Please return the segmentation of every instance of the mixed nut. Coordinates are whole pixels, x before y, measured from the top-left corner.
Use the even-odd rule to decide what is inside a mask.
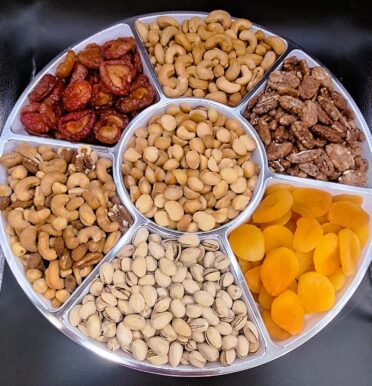
[[[285,60],[281,70],[272,72],[269,76],[266,89],[261,93],[250,100],[244,115],[256,129],[266,148],[270,168],[274,172],[288,174],[295,176],[313,178],[326,181],[337,181],[345,184],[363,186],[367,185],[368,160],[364,159],[361,144],[365,139],[363,132],[357,127],[354,118],[354,113],[343,96],[334,90],[331,76],[325,69],[319,66],[310,68],[305,60],[300,60],[293,56]]]
[[[241,299],[242,291],[234,282],[234,277],[229,269],[230,260],[220,249],[219,242],[215,239],[200,239],[196,234],[185,234],[176,239],[163,239],[159,234],[151,233],[145,228],[140,228],[133,237],[132,244],[124,246],[113,261],[103,263],[100,268],[99,275],[90,285],[88,294],[83,298],[82,303],[73,307],[69,314],[70,324],[78,328],[84,335],[103,343],[112,351],[121,350],[132,355],[137,360],[142,361],[146,360],[157,366],[168,364],[174,367],[188,364],[202,369],[209,362],[220,362],[223,366],[231,365],[236,358],[243,358],[259,350],[259,336],[255,324],[248,319],[246,303]]]
[[[169,106],[164,114],[152,118],[146,127],[137,129],[124,152],[122,168],[125,186],[129,191],[131,199],[139,211],[147,217],[153,218],[158,225],[187,232],[208,231],[236,217],[249,203],[258,180],[258,167],[251,159],[251,154],[257,147],[255,140],[248,135],[237,120],[228,118],[213,108],[198,107],[192,108],[187,104]]]
[[[35,292],[50,300],[53,307],[58,307],[65,302],[82,280],[114,245],[133,221],[116,194],[116,187],[109,172],[112,166],[112,160],[101,157],[88,145],[79,147],[77,151],[65,148],[54,149],[46,144],[35,147],[21,143],[13,152],[5,153],[0,159],[0,164],[7,168],[8,176],[8,185],[0,185],[0,207],[7,223],[6,228],[13,254],[21,259],[25,269],[26,275]]]
[[[195,16],[185,20],[181,23],[169,16],[158,16],[155,22],[147,24],[137,20],[135,26],[150,56],[150,60],[154,67],[165,94],[169,97],[191,96],[207,98],[233,106],[237,105],[241,100],[263,76],[266,71],[271,67],[279,56],[286,51],[286,42],[277,36],[267,36],[263,30],[254,30],[250,21],[246,19],[233,19],[228,12],[221,10],[216,10],[209,13],[206,18]]]

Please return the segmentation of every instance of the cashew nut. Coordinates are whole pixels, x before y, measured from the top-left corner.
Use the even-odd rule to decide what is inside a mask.
[[[84,203],[84,199],[81,197],[72,197],[65,206],[67,210],[72,211],[77,209],[81,207]],[[84,190],[84,192],[83,195],[85,192]]]
[[[148,30],[147,25],[138,20],[136,20],[135,23],[135,27],[143,43],[147,43],[148,41]]]
[[[53,220],[51,222],[52,227],[58,231],[62,231],[63,230],[67,227],[68,223],[68,221],[65,217],[60,216],[53,218]]]
[[[93,225],[96,219],[96,216],[93,211],[91,207],[86,203],[84,203],[79,209],[79,216],[81,221],[85,226],[89,226]]]
[[[106,170],[112,167],[112,160],[108,158],[101,158],[97,161],[96,166],[96,173],[99,180],[103,183],[112,182],[113,180],[112,176]]]
[[[164,64],[165,60],[165,52],[163,46],[159,43],[157,43],[154,48],[154,53],[156,60],[159,64]]]
[[[180,45],[187,51],[191,51],[192,49],[192,45],[186,34],[182,33],[180,33],[175,36],[175,42]]]
[[[196,33],[200,25],[205,25],[205,23],[203,19],[197,16],[193,16],[195,17],[190,18],[188,24],[189,32],[192,33]]]
[[[107,206],[107,197],[102,189],[101,185],[99,181],[96,180],[91,182],[88,190],[92,192],[96,197],[98,200],[100,204],[100,206],[105,207]]]
[[[210,93],[205,96],[208,99],[212,100],[225,104],[227,103],[227,97],[225,93],[221,91],[216,91]]]
[[[236,83],[229,82],[223,75],[222,77],[220,77],[216,80],[216,84],[219,89],[227,93],[233,94],[231,93],[239,92],[241,88],[241,85]]]
[[[44,172],[47,173],[52,172],[56,172],[65,173],[67,168],[67,164],[65,160],[62,158],[57,158],[47,162],[41,162],[39,165],[39,170]]]
[[[239,84],[244,85],[248,84],[252,78],[252,73],[250,69],[245,65],[241,65],[240,70],[242,74],[242,76],[236,79],[235,82]]]
[[[248,66],[247,67],[251,70],[253,70],[256,66],[256,64],[253,59],[250,58],[246,56],[241,56],[237,58],[239,59],[238,60],[241,65],[243,64]]]
[[[55,171],[53,171],[45,174],[42,178],[40,182],[40,186],[42,194],[46,197],[52,194],[52,187],[55,182],[65,183],[67,178],[63,173]]]
[[[201,39],[205,41],[213,36],[217,34],[217,31],[211,31],[207,30],[206,26],[204,25],[202,25],[198,28],[197,33]]]
[[[33,198],[34,193],[31,189],[31,188],[39,185],[40,183],[40,179],[34,176],[29,176],[19,181],[16,185],[14,189],[14,193],[17,199],[21,201],[26,201]]]
[[[203,58],[203,56],[206,50],[205,45],[206,44],[201,43],[196,45],[193,48],[192,53],[194,60],[195,64],[197,64],[201,62]]]
[[[224,52],[228,53],[232,51],[233,47],[232,40],[227,36],[223,34],[217,34],[213,36],[206,40],[205,45],[206,48],[209,49],[215,48],[218,44]]]
[[[252,26],[252,22],[246,19],[237,19],[231,23],[231,30],[235,32],[237,34],[242,30],[249,30]]]
[[[188,85],[188,80],[187,76],[183,75],[182,75],[178,77],[176,87],[172,88],[167,86],[164,86],[164,93],[169,97],[177,97],[181,96],[187,91]]]
[[[231,82],[232,81],[233,81],[239,76],[240,70],[240,65],[237,59],[231,59],[229,68],[226,70],[225,75],[226,79]]]
[[[211,12],[210,12],[206,19],[205,20],[206,23],[213,23],[220,22],[224,28],[229,28],[231,25],[232,21],[231,17],[229,13],[223,10],[215,10]]]
[[[175,74],[175,68],[173,64],[164,64],[164,65],[160,67],[160,69],[158,73],[158,77],[160,82],[163,87],[175,88],[177,84],[177,79],[171,76]]]
[[[66,247],[69,249],[73,249],[77,248],[79,244],[79,240],[78,239],[74,234],[74,230],[72,226],[70,225],[69,224],[63,232],[63,236],[65,243]]]
[[[180,32],[179,28],[176,27],[171,25],[171,26],[166,27],[161,33],[160,38],[160,42],[162,46],[166,46],[169,42],[172,39]]]
[[[84,189],[88,187],[90,183],[90,180],[84,173],[78,172],[69,176],[67,180],[66,185],[69,189],[77,187],[84,188]]]
[[[246,51],[246,46],[244,42],[238,39],[234,39],[232,40],[233,48],[235,52],[238,57],[243,56],[245,55]]]
[[[79,216],[79,214],[77,210],[71,211],[67,210],[65,207],[69,200],[69,196],[65,194],[58,194],[60,195],[56,195],[52,198],[50,207],[53,214],[58,217],[64,217],[69,221],[71,221],[76,220]]]
[[[58,261],[51,261],[48,267],[45,272],[45,279],[49,287],[53,288],[54,289],[59,290],[64,288],[64,281],[59,275],[60,271]]]
[[[50,248],[49,243],[49,235],[46,231],[42,231],[39,233],[38,242],[38,250],[41,256],[46,260],[51,261],[56,259],[57,258],[57,254],[55,250]]]
[[[203,59],[196,67],[196,73],[199,78],[199,79],[207,81],[210,80],[212,80],[214,77],[213,71],[211,67],[213,66],[213,62],[210,60]]]
[[[200,44],[201,42],[201,38],[197,33],[193,32],[190,32],[186,34],[187,37],[189,41],[193,44]]]
[[[262,56],[256,54],[250,53],[246,53],[245,57],[246,57],[250,59],[254,61],[252,62],[254,62],[256,66],[260,65],[260,62],[261,64],[263,58],[262,57]]]
[[[20,233],[20,242],[23,247],[29,252],[36,252],[38,251],[38,247],[36,243],[37,232],[37,228],[34,226],[30,226],[26,228]]]
[[[30,226],[30,223],[24,219],[23,213],[23,209],[19,208],[18,208],[9,212],[7,219],[8,224],[12,227],[17,231],[21,231]]]
[[[186,67],[190,66],[193,62],[193,59],[191,55],[189,54],[186,55],[178,56],[175,62],[174,66],[176,73],[178,76],[185,75],[186,73]]]
[[[196,89],[200,89],[204,90],[208,89],[208,81],[206,80],[202,80],[192,76],[190,76],[188,81],[191,88]]]
[[[48,233],[48,234],[52,236],[59,237],[63,234],[62,233],[61,231],[56,229],[49,223],[48,224],[44,224],[39,227],[40,232],[41,231],[44,231]]]
[[[172,64],[173,64],[175,60],[175,56],[179,56],[187,54],[186,53],[186,51],[181,45],[175,44],[167,48],[167,49],[165,53],[165,63]]]
[[[104,232],[109,233],[116,231],[119,227],[119,223],[115,221],[111,222],[108,217],[108,213],[107,209],[101,207],[97,209],[96,214],[97,222],[99,226]]]
[[[279,57],[281,55],[285,52],[286,48],[285,41],[277,36],[270,36],[265,39],[264,38],[264,43],[268,44],[274,51]]]
[[[22,165],[18,165],[10,169],[9,170],[11,177],[11,178],[20,180],[26,177],[28,173],[27,169]]]
[[[163,29],[169,26],[173,26],[178,27],[179,25],[177,21],[173,18],[169,16],[161,16],[157,17],[157,23],[161,29]]]
[[[82,196],[88,204],[93,210],[98,209],[99,206],[100,208],[100,203],[98,199],[90,190],[85,190],[87,191],[84,191]]]
[[[118,230],[109,234],[105,242],[103,249],[103,253],[106,254],[109,252],[119,239],[121,235],[121,232]]]
[[[229,62],[228,59],[228,55],[223,51],[217,48],[216,48],[209,50],[204,53],[204,59],[208,60],[212,60],[217,59],[220,65],[224,67],[225,68],[227,67]]]
[[[51,212],[49,208],[45,208],[38,210],[38,211],[30,209],[24,211],[24,216],[25,220],[30,222],[33,224],[40,224],[45,223]]]
[[[243,40],[248,42],[248,46],[246,50],[246,53],[254,53],[257,46],[257,38],[255,34],[252,31],[248,30],[243,30],[239,35],[239,39]]]
[[[78,236],[77,236],[79,243],[86,243],[91,239],[95,242],[96,242],[100,241],[104,236],[105,238],[105,232],[102,230],[97,226],[94,225],[92,226],[81,229],[78,233]]]
[[[265,55],[260,65],[266,72],[274,63],[276,59],[276,55],[275,54],[273,51],[268,51]]]
[[[252,73],[252,80],[248,83],[247,88],[247,90],[249,90],[254,87],[263,76],[264,75],[264,71],[262,67],[259,66],[254,69]]]

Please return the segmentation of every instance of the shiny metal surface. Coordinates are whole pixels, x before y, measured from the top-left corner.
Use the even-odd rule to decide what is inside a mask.
[[[313,180],[273,174],[268,170],[266,155],[255,131],[241,115],[243,109],[250,97],[261,91],[270,72],[279,67],[286,56],[292,54],[307,59],[310,65],[320,64],[296,46],[293,42],[287,40],[287,50],[278,60],[251,92],[243,99],[239,105],[233,108],[203,99],[189,98],[170,99],[164,96],[146,52],[134,29],[134,21],[139,18],[144,22],[153,19],[159,14],[151,14],[125,20],[96,34],[72,47],[77,50],[92,42],[100,42],[123,35],[134,35],[139,45],[145,72],[150,78],[159,95],[157,102],[138,115],[128,126],[125,133],[118,144],[111,148],[97,146],[93,147],[101,156],[113,158],[114,164],[114,179],[117,185],[119,196],[133,217],[134,224],[75,291],[65,304],[58,309],[52,309],[46,300],[34,293],[23,272],[23,268],[19,260],[12,255],[8,238],[5,233],[3,215],[0,224],[0,238],[7,261],[18,282],[33,304],[51,323],[72,340],[108,360],[143,371],[174,376],[206,376],[219,375],[239,371],[257,366],[275,359],[293,350],[304,343],[325,327],[341,310],[353,294],[360,283],[371,261],[372,255],[372,240],[365,246],[360,257],[357,273],[348,282],[344,289],[337,296],[337,304],[326,313],[307,316],[306,328],[302,334],[280,343],[274,342],[268,334],[263,324],[258,307],[247,287],[237,261],[228,243],[228,235],[236,226],[248,220],[262,196],[267,185],[277,182],[289,182],[294,185],[325,189],[333,194],[356,193],[364,196],[364,207],[372,217],[372,189],[355,187]],[[259,180],[253,199],[246,209],[234,220],[210,232],[201,232],[201,237],[216,237],[231,260],[231,269],[235,277],[236,283],[242,287],[249,315],[257,325],[260,332],[261,347],[259,352],[241,360],[237,360],[231,367],[224,367],[214,364],[209,364],[203,369],[181,366],[174,369],[168,366],[156,367],[147,362],[140,362],[124,353],[111,353],[103,345],[84,336],[68,323],[68,313],[72,306],[80,301],[88,290],[89,283],[97,274],[101,263],[113,259],[117,251],[131,240],[132,236],[139,227],[144,226],[163,235],[174,236],[180,233],[162,228],[140,214],[131,202],[122,182],[120,167],[122,160],[122,154],[128,139],[136,128],[143,124],[154,114],[163,110],[167,104],[187,101],[193,106],[213,106],[227,115],[236,117],[246,130],[257,139],[259,145],[253,158],[261,165]],[[52,72],[65,54],[64,52],[49,63],[35,78],[25,90],[14,107],[6,123],[0,139],[0,154],[9,151],[22,141],[26,141],[32,144],[48,144],[54,147],[69,147],[76,148],[80,145],[59,140],[29,136],[21,126],[19,120],[19,111],[27,99],[27,95],[41,76],[48,72]],[[335,89],[345,96],[356,114],[357,124],[363,131],[367,138],[364,150],[366,157],[371,164],[372,137],[363,116],[348,93],[338,81],[334,79]],[[205,13],[191,13],[180,12],[168,14],[178,19],[194,16],[205,16]],[[0,169],[0,183],[5,181],[5,169]],[[369,175],[369,188],[372,180],[370,168]]]

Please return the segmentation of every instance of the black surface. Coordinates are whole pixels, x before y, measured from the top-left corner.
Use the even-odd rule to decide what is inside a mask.
[[[356,101],[371,128],[372,125],[372,7],[370,1],[307,1],[193,1],[181,2],[160,0],[156,1],[133,0],[129,1],[36,1],[0,0],[0,129],[15,101],[34,74],[64,48],[125,17],[148,12],[171,10],[190,10],[209,11],[216,8],[226,9],[235,15],[249,18],[262,25],[297,42],[326,65],[339,77]],[[370,385],[372,381],[372,280],[366,276],[359,289],[339,316],[325,329],[302,347],[282,358],[258,368],[222,377],[205,379],[175,379],[145,374],[117,366],[105,361],[75,344],[61,334],[38,313],[20,289],[7,267],[0,296],[0,386],[21,386],[150,385],[321,385]]]

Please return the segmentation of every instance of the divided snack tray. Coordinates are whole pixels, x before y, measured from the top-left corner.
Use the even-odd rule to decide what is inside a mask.
[[[122,36],[135,36],[141,55],[144,71],[156,89],[157,98],[154,104],[148,107],[131,121],[125,130],[118,144],[110,148],[97,145],[92,145],[99,155],[113,160],[113,174],[120,199],[133,217],[134,223],[118,242],[77,288],[66,302],[58,309],[51,308],[50,302],[35,293],[26,278],[20,260],[12,254],[9,238],[5,232],[5,220],[1,215],[0,230],[1,246],[11,269],[19,284],[36,308],[57,328],[75,342],[103,357],[119,364],[143,371],[173,376],[213,376],[245,370],[271,361],[297,348],[323,329],[342,309],[358,287],[371,261],[372,253],[372,242],[370,238],[361,253],[356,274],[349,278],[343,290],[337,293],[335,306],[327,312],[315,314],[306,317],[306,328],[301,334],[279,343],[271,339],[263,323],[259,309],[247,286],[236,258],[229,245],[228,238],[229,233],[240,224],[247,222],[262,198],[266,187],[274,183],[289,183],[295,186],[319,188],[334,194],[348,193],[361,195],[364,200],[363,207],[372,217],[372,168],[369,169],[367,188],[354,187],[340,184],[275,174],[270,171],[263,145],[254,129],[242,115],[249,99],[264,89],[269,74],[280,68],[284,59],[294,55],[307,61],[310,66],[320,65],[294,43],[286,39],[287,48],[285,53],[279,57],[260,82],[246,95],[238,106],[230,107],[205,99],[183,97],[179,98],[167,98],[164,94],[151,64],[145,48],[135,30],[134,23],[138,19],[146,23],[154,21],[162,13],[140,16],[128,19],[104,30],[70,48],[79,51],[91,42],[99,43]],[[163,236],[173,237],[181,234],[158,226],[140,213],[133,204],[124,186],[120,169],[123,153],[130,138],[136,129],[144,126],[152,116],[165,111],[167,104],[186,102],[193,107],[200,106],[213,107],[227,116],[236,118],[242,126],[259,144],[252,158],[260,167],[257,186],[250,204],[233,220],[214,230],[200,233],[201,238],[209,237],[218,240],[221,248],[231,259],[231,270],[235,278],[235,283],[243,289],[242,299],[247,303],[249,319],[257,325],[259,331],[260,349],[244,359],[238,359],[230,366],[224,367],[218,363],[209,363],[202,370],[182,365],[174,368],[169,365],[157,366],[136,360],[128,354],[122,351],[110,352],[105,345],[87,337],[69,323],[68,314],[74,305],[79,304],[88,291],[90,282],[97,276],[100,265],[104,262],[111,261],[123,245],[130,243],[133,236],[140,227],[144,227]],[[27,134],[19,120],[19,112],[27,101],[27,95],[45,73],[54,73],[56,67],[63,59],[65,51],[43,69],[28,86],[15,105],[6,123],[0,139],[0,156],[11,151],[20,143],[28,143],[32,145],[47,144],[55,148],[62,147],[77,149],[79,145],[56,139],[36,137]],[[370,165],[372,164],[372,136],[362,115],[352,98],[338,81],[333,77],[334,88],[345,97],[354,112],[357,126],[365,133],[364,154]],[[179,21],[195,16],[206,17],[205,13],[176,13],[165,13]],[[6,183],[6,170],[1,166],[0,175],[0,183]],[[272,33],[256,25],[252,28],[259,28],[269,35]]]

